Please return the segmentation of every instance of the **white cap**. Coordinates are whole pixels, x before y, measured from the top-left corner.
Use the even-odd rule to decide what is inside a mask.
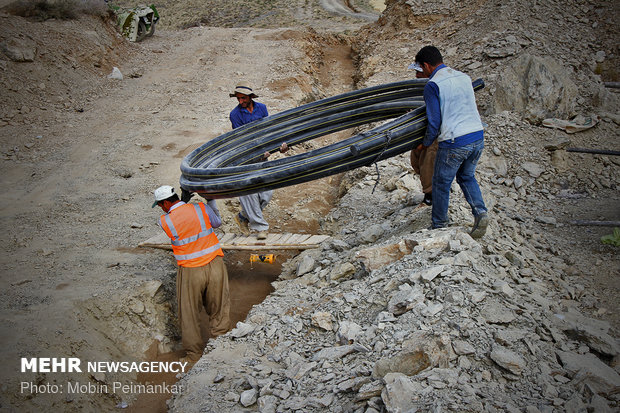
[[[175,194],[174,189],[172,186],[167,185],[163,185],[158,188],[154,191],[154,197],[155,201],[152,206],[152,207],[156,207],[157,203],[161,201],[169,198],[173,195]]]
[[[419,72],[423,72],[423,68],[416,62],[412,62],[408,67],[408,69],[412,69],[417,71]]]

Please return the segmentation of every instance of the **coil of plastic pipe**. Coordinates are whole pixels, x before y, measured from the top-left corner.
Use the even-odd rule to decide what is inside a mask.
[[[422,95],[427,79],[414,79],[366,88],[323,99],[276,114],[242,126],[209,141],[187,155],[182,161],[180,185],[184,192],[197,193],[207,199],[228,198],[302,183],[369,165],[410,150],[420,143],[426,130],[426,114]],[[337,132],[381,121],[379,126],[329,145],[307,152],[269,161],[260,161],[265,152],[277,152],[284,141],[290,147]],[[474,90],[484,88],[484,82],[480,79],[473,82]]]

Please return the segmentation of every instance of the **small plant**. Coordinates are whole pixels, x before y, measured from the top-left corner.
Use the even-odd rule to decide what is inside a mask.
[[[601,241],[602,243],[616,246],[620,246],[620,228],[614,228],[613,233],[608,235],[606,235],[601,237]]]

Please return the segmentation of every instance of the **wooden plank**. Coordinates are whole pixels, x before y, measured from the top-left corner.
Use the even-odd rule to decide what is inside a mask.
[[[288,244],[290,239],[294,234],[290,233],[287,232],[287,233],[280,234],[282,235],[274,242],[274,244],[276,243],[285,245]]]
[[[232,233],[226,233],[220,236],[220,244],[223,250],[255,250],[259,251],[268,250],[302,250],[310,248],[315,248],[322,242],[331,237],[325,235],[295,234],[290,233],[276,234],[270,234],[266,240],[258,240],[254,235],[248,236]],[[139,247],[148,248],[155,248],[171,250],[170,240],[165,233],[162,232],[138,244]]]
[[[306,234],[293,234],[293,235],[289,240],[288,244],[303,244],[309,237],[310,239],[310,235]]]
[[[288,244],[287,240],[294,234],[288,233],[284,233],[282,234],[275,234],[276,236],[272,239],[268,239],[269,243],[275,245],[284,245]]]
[[[315,244],[317,245],[321,243],[330,238],[330,236],[326,235],[313,235],[305,241],[304,244]]]
[[[251,243],[251,239],[249,236],[239,235],[237,236],[231,240],[231,244],[234,245],[247,245],[250,241]]]
[[[276,245],[278,246],[270,245],[232,245],[226,248],[223,247],[224,250],[238,250],[261,251],[265,251],[288,250],[304,250],[309,249],[318,248],[318,245],[310,244],[299,244],[297,245]]]
[[[170,238],[164,233],[162,232],[138,244],[139,247],[145,247],[165,249],[171,249]]]
[[[273,244],[277,243],[279,239],[281,239],[283,234],[277,233],[268,233],[268,235],[266,239],[264,240],[257,240],[256,238],[256,241],[261,241],[267,244]]]
[[[236,234],[232,233],[228,232],[230,233],[225,233],[222,237],[218,237],[220,242],[220,244],[226,244],[236,236]]]

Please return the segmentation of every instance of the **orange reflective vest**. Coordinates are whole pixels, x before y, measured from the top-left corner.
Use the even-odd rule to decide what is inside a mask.
[[[198,204],[184,204],[175,208],[160,218],[160,224],[162,228],[171,239],[172,250],[179,266],[186,267],[198,267],[206,265],[217,256],[224,256],[223,252],[220,246],[219,241],[211,226],[209,218],[206,212],[204,204],[200,203]]]

